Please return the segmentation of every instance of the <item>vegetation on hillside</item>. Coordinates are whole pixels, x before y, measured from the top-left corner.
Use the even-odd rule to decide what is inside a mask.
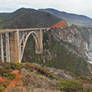
[[[91,79],[83,78],[79,76],[76,76],[76,75],[66,71],[63,72],[65,73],[62,73],[60,72],[64,70],[59,70],[59,72],[58,72],[57,68],[56,70],[58,73],[57,75],[56,72],[54,70],[54,68],[51,68],[41,65],[29,63],[21,63],[23,64],[17,63],[9,63],[11,64],[7,63],[0,63],[0,69],[4,70],[5,71],[0,71],[0,92],[7,92],[5,91],[9,92],[13,92],[13,90],[16,90],[16,92],[20,92],[20,88],[21,90],[25,89],[27,90],[22,92],[26,92],[28,90],[32,91],[33,89],[36,90],[37,88],[41,88],[39,89],[41,90],[45,89],[44,90],[43,92],[46,92],[48,89],[48,92],[55,92],[53,91],[58,92],[60,89],[60,91],[69,92],[91,92],[92,88],[91,86],[92,84]],[[3,76],[2,73],[11,74],[15,74],[15,77],[13,79],[9,79],[9,77],[7,76]],[[73,79],[67,79],[70,75],[72,78]],[[69,76],[65,79],[65,75]],[[51,71],[54,71],[53,74]],[[8,72],[7,70],[8,67]],[[21,84],[22,82],[22,86]],[[39,92],[41,92],[40,90]]]
[[[86,61],[81,57],[80,57],[77,55],[69,51],[69,49],[65,47],[63,42],[60,42],[55,39],[55,35],[52,34],[52,31],[51,31],[44,33],[44,53],[41,55],[39,55],[35,54],[35,49],[34,47],[35,43],[31,35],[30,37],[27,44],[25,49],[23,61],[27,61],[32,62],[43,64],[50,67],[56,67],[54,68],[64,69],[70,71],[79,75],[84,75],[89,73]]]

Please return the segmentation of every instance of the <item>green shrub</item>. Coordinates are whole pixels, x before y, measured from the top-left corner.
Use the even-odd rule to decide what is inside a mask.
[[[81,90],[82,88],[81,84],[79,80],[61,80],[59,84],[59,89],[63,91],[70,91],[68,92],[72,91]]]
[[[5,72],[1,75],[8,78],[12,80],[13,78],[14,80],[15,76],[14,74],[10,74],[10,73]]]
[[[59,84],[59,86],[58,86],[61,91],[70,92],[92,92],[92,89],[88,88],[84,88],[82,85],[81,81],[79,80],[61,80]]]
[[[7,87],[9,83],[7,82],[3,82],[5,83],[1,83],[0,86],[0,92]]]

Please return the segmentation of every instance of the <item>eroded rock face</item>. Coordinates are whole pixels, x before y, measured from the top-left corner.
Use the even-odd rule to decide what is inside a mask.
[[[57,23],[51,26],[51,28],[63,28],[67,26],[68,26],[66,21],[62,20]]]
[[[59,76],[63,79],[71,80],[75,80],[75,77],[68,72],[66,72],[66,71],[54,68],[49,68],[49,72],[50,72]]]
[[[56,29],[52,29],[56,31],[53,32],[53,35],[55,35],[57,39],[62,41],[66,43],[68,43],[68,45],[66,45],[68,48],[74,52],[75,52],[84,57],[87,59],[88,58],[87,53],[89,48],[88,48],[90,43],[89,42],[89,29],[87,28],[77,26],[75,25],[71,25],[73,26],[62,28]]]

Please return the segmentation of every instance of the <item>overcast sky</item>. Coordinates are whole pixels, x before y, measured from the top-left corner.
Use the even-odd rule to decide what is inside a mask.
[[[0,0],[0,12],[10,12],[14,11],[19,8],[23,7],[28,8],[36,8],[34,9],[43,8],[53,8],[57,9],[61,11],[66,11],[67,12],[79,14],[84,15],[86,15],[92,18],[92,0]]]

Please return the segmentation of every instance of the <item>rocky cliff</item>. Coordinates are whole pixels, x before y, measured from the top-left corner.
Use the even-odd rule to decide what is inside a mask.
[[[81,27],[74,25],[71,26],[63,28],[55,29],[56,30],[55,35],[58,39],[63,41],[64,42],[68,44],[68,47],[70,47],[70,51],[71,50],[75,52],[76,50],[76,53],[84,57],[88,56],[86,54],[86,53],[88,49],[89,41],[89,30],[88,32],[89,29]]]

